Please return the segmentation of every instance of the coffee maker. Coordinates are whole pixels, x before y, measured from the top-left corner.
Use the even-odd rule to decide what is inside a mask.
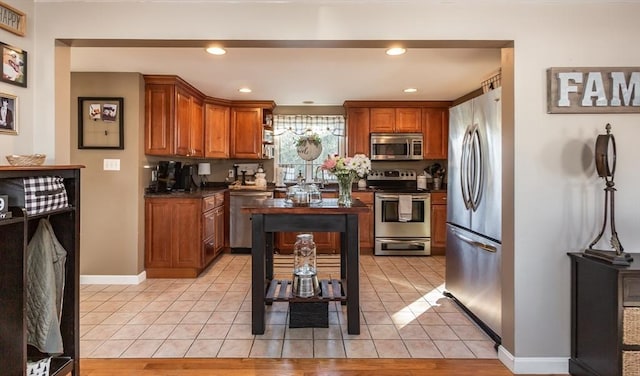
[[[159,193],[164,193],[174,191],[191,191],[198,186],[193,182],[193,175],[197,174],[197,166],[188,164],[183,165],[181,162],[175,161],[159,161],[155,172],[152,170],[152,181],[148,191]]]

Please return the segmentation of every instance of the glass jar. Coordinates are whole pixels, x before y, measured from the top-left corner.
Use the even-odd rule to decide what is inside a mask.
[[[292,293],[298,297],[313,297],[320,293],[319,283],[317,278],[316,259],[316,245],[313,239],[313,235],[308,233],[303,234],[298,234],[294,246],[294,263]]]

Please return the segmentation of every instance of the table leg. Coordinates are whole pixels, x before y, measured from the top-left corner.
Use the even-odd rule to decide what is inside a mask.
[[[347,214],[346,235],[346,251],[347,267],[347,310],[348,334],[360,334],[359,292],[359,255],[360,253],[359,244],[358,214]],[[345,252],[345,247],[341,251]]]
[[[274,247],[274,232],[270,232],[265,234],[266,240],[266,252],[266,280],[271,281],[273,278],[273,263],[274,257],[273,258],[274,251],[273,253]]]
[[[266,249],[265,238],[265,234],[263,230],[264,218],[264,214],[253,214],[251,219],[252,225],[252,334],[264,334],[265,330],[265,306],[264,302],[265,292],[265,277],[266,262],[265,253]]]

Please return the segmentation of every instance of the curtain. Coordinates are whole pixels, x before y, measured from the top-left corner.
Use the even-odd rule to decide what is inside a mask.
[[[345,136],[345,121],[344,116],[340,115],[274,115],[274,135],[278,136],[283,134],[289,132],[299,136],[306,134],[316,133],[321,135],[328,134],[343,137]]]

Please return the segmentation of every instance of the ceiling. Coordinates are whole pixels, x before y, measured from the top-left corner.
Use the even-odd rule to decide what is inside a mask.
[[[273,100],[279,105],[303,105],[310,100],[313,105],[342,105],[345,100],[453,100],[479,88],[482,82],[500,69],[500,49],[494,44],[484,44],[483,48],[469,47],[463,44],[450,43],[456,48],[410,46],[406,54],[399,56],[387,56],[381,43],[358,42],[351,45],[340,42],[308,43],[239,43],[227,48],[227,54],[220,56],[209,55],[204,49],[205,42],[191,43],[134,43],[130,46],[121,42],[113,44],[67,41],[71,47],[71,72],[138,72],[144,74],[170,74],[179,76],[208,96],[233,100]],[[251,87],[252,93],[238,93],[240,87]],[[417,92],[408,94],[402,91],[409,87],[417,88]]]

